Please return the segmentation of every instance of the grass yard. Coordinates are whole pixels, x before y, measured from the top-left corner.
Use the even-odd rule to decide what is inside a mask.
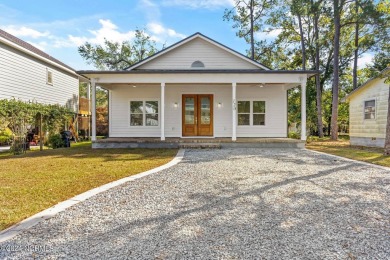
[[[32,151],[20,156],[14,156],[9,153],[0,153],[0,231],[32,215],[50,207],[60,202],[91,189],[121,178],[139,173],[162,165],[170,161],[177,153],[177,149],[92,149],[90,143],[71,144],[73,148],[38,151]]]
[[[383,149],[379,148],[366,147],[356,146],[351,146],[347,137],[342,135],[338,141],[332,141],[328,138],[319,139],[317,138],[311,141],[306,144],[306,148],[309,149],[322,152],[331,154],[356,160],[366,162],[383,166],[390,167],[390,156],[383,155]]]

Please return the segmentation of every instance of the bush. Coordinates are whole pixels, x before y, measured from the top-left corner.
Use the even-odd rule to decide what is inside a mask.
[[[48,140],[48,146],[54,149],[59,148],[65,147],[65,144],[60,134],[53,134],[52,136],[51,134]]]
[[[296,139],[300,139],[300,134],[297,132],[289,132],[288,134],[288,138]]]
[[[11,130],[7,128],[5,130],[1,131],[0,132],[0,144],[7,144],[11,143],[12,139],[12,135],[13,135]]]

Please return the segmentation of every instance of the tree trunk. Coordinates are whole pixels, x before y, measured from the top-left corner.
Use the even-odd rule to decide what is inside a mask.
[[[316,100],[317,118],[317,122],[318,134],[321,139],[324,135],[323,131],[322,110],[322,89],[320,80],[320,76],[318,73],[315,77],[316,83]],[[318,72],[320,69],[320,55],[319,42],[318,44],[319,38],[318,24],[319,16],[317,12],[314,15],[314,22],[315,44],[315,67]]]
[[[334,50],[333,71],[333,75],[332,98],[332,105],[331,128],[331,140],[338,140],[338,113],[339,91],[339,60],[340,38],[340,29],[341,31],[340,18],[341,8],[339,4],[339,0],[334,0],[334,26],[335,30],[334,41]]]
[[[356,89],[357,87],[357,68],[358,58],[358,54],[359,46],[358,48],[359,42],[359,30],[358,13],[359,9],[358,0],[356,0],[355,3],[356,25],[355,23],[355,35],[354,48],[355,46],[354,55],[353,74],[353,89]]]
[[[385,139],[384,154],[385,155],[390,155],[390,86],[389,88],[388,106],[387,119],[386,135]]]
[[[302,24],[301,14],[300,14],[298,10],[298,15],[297,13],[299,26],[300,38],[301,43],[302,57],[302,69],[305,70],[306,70],[306,51],[304,39]]]
[[[254,57],[255,52],[254,47],[254,12],[254,0],[251,0],[250,5],[250,21],[251,25],[250,25],[251,49],[251,59],[254,60],[255,55]]]

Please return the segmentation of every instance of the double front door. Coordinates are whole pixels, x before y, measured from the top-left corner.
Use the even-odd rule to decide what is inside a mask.
[[[186,94],[182,96],[182,136],[213,136],[213,95],[207,94],[201,94],[197,95],[193,94]]]

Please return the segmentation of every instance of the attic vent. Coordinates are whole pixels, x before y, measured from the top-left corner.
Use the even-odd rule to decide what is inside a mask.
[[[191,67],[194,68],[204,68],[205,67],[203,63],[204,62],[198,61],[196,61],[192,63]]]

